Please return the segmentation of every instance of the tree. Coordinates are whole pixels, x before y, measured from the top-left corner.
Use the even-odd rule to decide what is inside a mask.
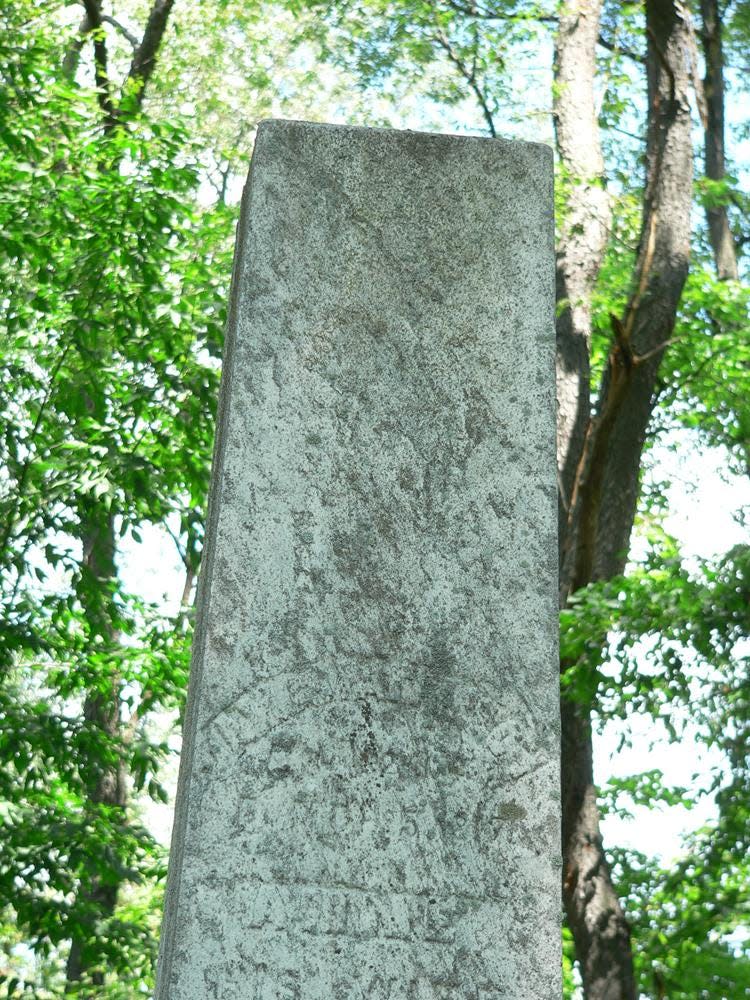
[[[647,560],[637,570],[581,591],[562,615],[562,647],[573,666],[566,677],[573,693],[592,671],[599,675],[599,713],[609,718],[652,717],[654,727],[667,728],[671,740],[678,741],[688,720],[705,746],[723,751],[723,764],[714,781],[718,809],[715,821],[692,836],[683,857],[670,869],[645,856],[614,851],[618,885],[639,945],[635,968],[641,995],[651,997],[738,997],[750,988],[750,955],[741,935],[747,923],[750,882],[747,817],[750,788],[750,720],[748,714],[748,546],[740,546],[718,561],[687,568],[671,538],[656,530]],[[612,784],[604,798],[608,808],[623,808],[622,798],[634,804],[661,802],[693,805],[694,792],[663,787],[659,768]],[[620,664],[615,679],[601,670],[606,661]],[[606,657],[598,646],[598,636],[608,633]],[[648,641],[648,668],[642,663],[644,642]]]
[[[699,101],[701,115],[705,136],[705,178],[714,186],[707,203],[707,218],[710,240],[716,263],[718,277],[722,280],[739,278],[734,237],[730,226],[726,203],[725,113],[724,50],[722,35],[722,14],[718,0],[700,0],[702,25],[701,38],[703,47],[705,70]]]
[[[166,747],[150,745],[141,720],[150,709],[181,702],[187,654],[184,630],[124,592],[117,571],[117,546],[144,523],[176,522],[187,539],[186,570],[195,573],[200,530],[200,504],[205,494],[217,373],[206,346],[220,344],[225,288],[214,279],[214,259],[226,271],[225,226],[203,220],[194,200],[199,174],[185,156],[186,138],[178,125],[148,121],[139,114],[172,4],[154,2],[117,97],[99,5],[91,0],[72,47],[63,53],[54,33],[56,5],[13,4],[4,11],[3,189],[13,194],[2,206],[6,242],[1,262],[7,318],[3,341],[6,478],[2,498],[2,573],[5,631],[2,684],[4,781],[2,897],[41,955],[68,940],[67,991],[100,995],[110,969],[149,981],[154,948],[150,915],[117,905],[120,885],[150,878],[164,864],[154,842],[128,808],[128,782],[162,796],[156,773]],[[84,42],[93,46],[94,90],[77,85],[72,74]]]
[[[2,458],[8,472],[0,487],[1,577],[4,608],[1,667],[0,904],[11,994],[32,986],[41,995],[133,996],[150,985],[163,854],[140,821],[135,799],[142,791],[158,798],[167,744],[150,736],[149,718],[183,704],[190,632],[188,607],[170,616],[125,591],[118,561],[149,524],[174,535],[184,563],[186,607],[199,564],[237,177],[245,173],[250,124],[262,115],[281,112],[402,124],[409,106],[420,123],[500,134],[522,130],[530,115],[553,116],[558,175],[557,318],[559,422],[558,431],[566,939],[575,954],[588,998],[734,996],[747,986],[747,965],[733,932],[742,921],[746,881],[747,715],[740,636],[746,635],[746,560],[741,552],[689,573],[664,538],[639,568],[626,565],[634,518],[656,519],[660,499],[640,489],[643,460],[656,436],[680,426],[728,449],[736,472],[748,470],[748,291],[736,278],[746,270],[746,201],[727,150],[724,119],[750,39],[750,4],[702,2],[695,10],[668,0],[643,3],[383,0],[215,5],[208,24],[201,5],[119,3],[117,10],[86,0],[73,23],[63,0],[13,0],[0,14],[2,282],[5,306]],[[660,720],[689,703],[706,741],[721,748],[727,765],[717,789],[718,818],[712,831],[696,835],[684,860],[672,869],[602,846],[598,808],[686,798],[650,773],[600,792],[594,787],[593,730],[605,719],[645,710]],[[703,130],[705,174],[693,185],[695,124]],[[660,674],[640,663],[638,639],[658,644]],[[32,948],[40,967],[31,973],[15,945]],[[690,230],[694,195],[706,223]],[[547,61],[541,85],[532,70],[540,55]],[[619,663],[618,686],[603,666]]]
[[[574,457],[575,478],[562,478],[561,505],[568,513],[561,523],[561,606],[566,604],[571,594],[597,580],[610,578],[623,572],[637,503],[641,457],[656,396],[659,364],[671,338],[688,266],[692,188],[692,153],[688,66],[691,27],[673,2],[646,3],[647,134],[645,183],[640,237],[628,303],[621,318],[612,316],[613,335],[593,414],[587,415],[585,439],[567,447],[560,477],[571,468],[570,455]],[[591,741],[593,698],[589,705],[563,698],[561,705],[563,728],[563,896],[588,997],[635,997],[628,928],[616,899],[602,845],[596,806]]]
[[[424,64],[443,59],[474,97],[491,136],[497,133],[503,99],[509,88],[509,52],[549,24],[554,33],[553,111],[562,195],[558,239],[558,440],[560,531],[560,602],[563,609],[585,588],[622,576],[639,497],[641,463],[654,412],[665,388],[665,355],[674,341],[690,254],[693,169],[691,91],[699,88],[695,31],[688,7],[665,0],[646,0],[643,20],[637,4],[603,8],[597,0],[564,2],[557,11],[543,4],[448,2],[436,6],[416,1],[392,5],[368,4],[369,19],[358,12],[357,34],[348,34],[349,52],[370,86],[396,65],[396,51]],[[587,998],[634,998],[636,983],[629,929],[602,844],[593,774],[592,724],[600,696],[598,673],[592,668],[573,699],[566,683],[561,704],[563,731],[563,899]],[[632,71],[645,72],[646,93],[634,126],[642,131],[645,155],[641,185],[619,168],[616,154],[605,168],[600,141],[602,123],[622,131],[627,104],[623,93],[610,98],[614,107],[597,106],[596,87],[602,76],[596,47],[605,53],[607,72],[629,88]],[[707,171],[724,193],[722,60],[718,11],[703,4],[707,89],[714,104],[706,117]],[[709,226],[721,278],[734,276],[726,256],[731,237],[724,204],[709,204]],[[335,32],[345,32],[349,9],[337,4],[328,10]],[[626,224],[638,243],[634,254],[613,243]],[[681,379],[689,379],[697,356],[682,351]],[[623,188],[625,195],[607,191],[606,174]],[[563,658],[563,679],[574,664]],[[641,201],[634,233],[635,197]],[[598,637],[599,649],[605,644],[606,628]]]

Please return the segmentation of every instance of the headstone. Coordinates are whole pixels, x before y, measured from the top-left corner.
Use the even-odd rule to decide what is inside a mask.
[[[158,1000],[490,1000],[551,1000],[560,996],[557,602],[553,325],[552,157],[549,148],[529,143],[277,121],[260,125],[239,226],[213,481],[157,988]]]

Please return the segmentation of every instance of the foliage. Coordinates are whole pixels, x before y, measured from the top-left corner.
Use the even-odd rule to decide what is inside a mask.
[[[199,558],[218,374],[214,358],[221,346],[232,215],[227,210],[202,211],[196,198],[200,177],[182,124],[141,119],[126,127],[104,132],[97,96],[60,73],[61,54],[43,13],[16,6],[4,14],[18,34],[3,32],[0,140],[0,223],[5,235],[0,263],[4,300],[2,408],[3,412],[0,576],[4,605],[0,695],[2,775],[0,779],[0,902],[36,955],[49,959],[72,938],[87,938],[89,972],[148,986],[154,959],[153,913],[124,902],[111,915],[101,914],[79,889],[95,878],[102,884],[149,884],[164,871],[163,851],[130,810],[91,801],[90,790],[105,768],[125,767],[133,790],[164,798],[159,772],[168,747],[152,743],[144,723],[148,713],[178,708],[184,696],[189,639],[182,612],[176,620],[125,592],[117,575],[95,573],[81,560],[94,510],[104,511],[120,541],[136,540],[144,523],[168,525],[182,540],[186,568],[194,573]],[[117,733],[106,733],[82,710],[87,700],[108,697],[114,685],[124,718]],[[8,996],[24,988],[20,972],[8,977]]]
[[[0,982],[8,996],[59,996],[66,990],[114,998],[149,995],[166,854],[143,822],[142,798],[163,799],[172,745],[152,724],[183,706],[190,641],[188,608],[151,604],[124,587],[121,564],[153,525],[177,541],[189,595],[200,560],[236,196],[257,119],[271,114],[466,129],[536,138],[549,115],[557,5],[550,3],[426,3],[421,0],[242,4],[179,4],[143,112],[107,125],[88,37],[76,72],[67,72],[81,11],[57,0],[11,0],[0,13],[0,281],[3,297],[0,464],[0,579],[4,620],[0,640]],[[750,993],[747,927],[749,890],[750,714],[747,647],[750,550],[739,547],[715,562],[687,563],[657,524],[665,499],[646,489],[641,500],[641,521],[652,533],[651,550],[623,576],[578,592],[560,619],[566,696],[595,704],[598,725],[647,713],[670,741],[680,741],[686,721],[721,758],[711,788],[668,787],[658,767],[611,782],[599,792],[601,808],[623,815],[643,807],[691,806],[700,795],[715,795],[716,819],[691,837],[675,865],[614,848],[610,858],[637,944],[636,965],[644,998],[738,997]],[[651,443],[678,427],[727,450],[734,473],[747,475],[750,437],[747,286],[715,279],[704,225],[696,222],[692,268],[659,378],[659,404],[649,431]],[[630,293],[641,219],[644,180],[643,21],[641,5],[607,3],[603,13],[599,108],[613,225],[593,300],[592,385],[607,365],[614,316],[621,315]],[[721,181],[697,180],[695,205],[728,204],[740,253],[749,232],[741,162]],[[730,75],[746,70],[750,5],[731,2],[725,12]],[[127,776],[129,803],[123,808],[97,801],[92,789],[120,768]],[[109,73],[125,75],[133,52],[124,33],[108,23]],[[64,982],[69,943],[85,940],[87,976],[79,985]],[[92,718],[91,707],[115,700],[118,722],[110,733]],[[143,4],[131,0],[115,12],[131,34],[143,20]],[[565,996],[577,990],[572,938],[565,932]],[[108,912],[86,887],[115,887],[118,905]],[[558,194],[562,218],[571,180],[559,173]],[[104,530],[112,535],[111,560],[101,548]]]
[[[658,769],[609,783],[602,800],[621,815],[631,805],[692,805],[699,794],[715,793],[718,818],[686,840],[684,855],[671,868],[643,855],[615,849],[616,874],[638,945],[637,964],[643,997],[707,998],[744,996],[750,988],[750,939],[746,934],[750,904],[750,668],[747,639],[750,629],[750,547],[738,547],[721,560],[689,570],[680,558],[673,540],[661,535],[642,566],[625,577],[588,587],[563,614],[562,640],[573,663],[565,680],[575,695],[577,686],[590,683],[589,672],[598,674],[601,696],[599,707],[600,721],[649,714],[653,719],[655,741],[662,726],[669,741],[679,742],[688,724],[702,743],[722,752],[710,786],[703,789],[665,788]],[[598,639],[603,632],[610,637],[604,653]]]

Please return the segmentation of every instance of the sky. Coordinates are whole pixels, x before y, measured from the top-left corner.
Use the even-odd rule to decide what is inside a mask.
[[[728,455],[720,448],[701,450],[693,434],[683,430],[655,447],[648,458],[647,483],[667,482],[668,513],[664,521],[664,529],[679,540],[682,553],[688,563],[721,556],[735,545],[748,542],[748,532],[738,515],[744,507],[750,513],[750,477],[728,474]],[[695,741],[688,722],[686,738],[679,744],[668,745],[648,717],[635,717],[628,722],[631,747],[619,748],[624,725],[612,722],[595,742],[596,781],[603,785],[610,776],[622,777],[656,768],[662,769],[665,784],[688,787],[707,786],[713,769],[721,766],[721,756],[717,751],[709,752]],[[604,818],[602,830],[605,843],[659,855],[667,863],[679,855],[684,834],[699,828],[715,815],[713,799],[708,795],[689,811],[682,806],[662,807],[652,811],[642,806],[632,809],[634,820],[627,820],[612,816]],[[644,540],[636,535],[633,552],[636,557],[645,550]]]

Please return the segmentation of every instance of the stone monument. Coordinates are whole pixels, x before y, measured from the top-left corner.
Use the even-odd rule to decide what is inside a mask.
[[[552,153],[541,144],[274,121],[260,124],[239,225],[209,519],[156,995],[159,1000],[555,1000],[560,996],[557,598],[554,394]]]

